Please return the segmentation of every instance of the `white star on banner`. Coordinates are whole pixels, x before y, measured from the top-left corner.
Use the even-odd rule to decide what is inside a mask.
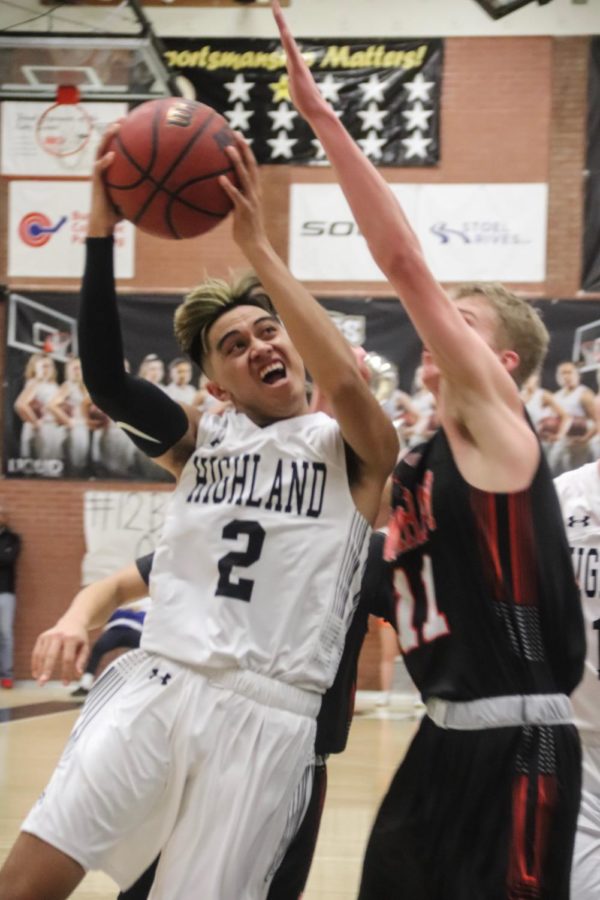
[[[297,112],[289,107],[287,103],[281,103],[274,111],[268,112],[268,116],[272,119],[272,130],[284,129],[285,131],[293,130],[294,124],[294,119],[298,116]]]
[[[385,82],[380,82],[376,74],[372,74],[368,82],[359,85],[359,89],[363,94],[363,102],[374,101],[378,103],[383,103],[385,100],[384,94],[385,90]]]
[[[433,115],[433,110],[429,110],[425,109],[420,101],[417,101],[411,109],[402,111],[402,115],[406,118],[406,126],[408,130],[420,129],[423,130],[427,129],[429,125],[428,119]]]
[[[227,118],[230,126],[233,130],[238,129],[243,131],[249,129],[249,119],[254,115],[254,111],[250,109],[246,110],[242,103],[237,102],[232,110],[225,110],[224,114]]]
[[[318,162],[326,163],[327,161],[326,155],[323,147],[319,139],[315,138],[310,141],[315,148],[316,154],[313,161]]]
[[[432,142],[432,138],[424,138],[420,131],[416,131],[407,138],[403,138],[401,142],[405,148],[405,159],[408,159],[414,156],[421,158],[426,158],[428,145]]]
[[[405,86],[408,92],[407,102],[413,102],[418,100],[429,101],[429,93],[434,86],[434,82],[427,82],[422,73],[418,73],[411,81],[407,81]]]
[[[373,157],[377,159],[381,158],[382,154],[382,147],[386,142],[386,138],[379,138],[376,131],[370,131],[366,138],[357,139],[357,142],[361,147],[367,157]]]
[[[243,102],[250,102],[250,91],[255,86],[255,82],[246,82],[243,74],[237,74],[233,82],[229,82],[224,85],[227,89],[229,93],[229,103],[239,100]]]
[[[375,102],[371,102],[368,106],[366,111],[361,111],[357,112],[357,116],[362,120],[361,130],[365,131],[372,129],[379,132],[383,127],[383,120],[388,114],[388,110],[380,110]]]
[[[282,156],[287,159],[292,158],[292,147],[297,143],[297,139],[289,137],[285,131],[280,131],[276,138],[272,139],[267,139],[267,142],[271,148],[271,158]]]
[[[336,82],[334,76],[329,72],[323,79],[317,82],[317,87],[323,99],[331,103],[339,103],[339,92],[343,84]]]

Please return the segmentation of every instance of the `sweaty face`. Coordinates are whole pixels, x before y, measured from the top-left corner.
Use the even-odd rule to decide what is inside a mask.
[[[257,424],[264,425],[277,420],[302,414],[307,411],[304,366],[286,331],[278,321],[262,309],[252,306],[239,306],[222,315],[211,327],[207,339],[208,351],[205,358],[207,371],[216,396],[222,400],[231,400],[237,410],[246,414]]]

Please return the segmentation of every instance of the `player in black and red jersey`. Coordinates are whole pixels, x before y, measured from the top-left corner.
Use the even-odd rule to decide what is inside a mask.
[[[423,382],[435,396],[440,427],[428,441],[416,447],[395,468],[392,515],[385,553],[393,565],[398,601],[399,638],[407,668],[426,702],[427,713],[384,799],[373,828],[364,863],[360,900],[534,900],[567,900],[581,777],[580,745],[568,696],[581,678],[585,653],[583,622],[558,503],[547,464],[520,400],[517,386],[540,365],[549,337],[533,308],[499,285],[469,285],[451,300],[430,271],[417,238],[386,182],[361,152],[321,94],[274,1],[273,5],[284,47],[293,101],[322,144],[376,263],[392,284],[423,342]]]

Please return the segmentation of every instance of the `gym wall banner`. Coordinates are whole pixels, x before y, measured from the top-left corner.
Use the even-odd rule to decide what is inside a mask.
[[[81,277],[84,266],[84,251],[90,200],[91,185],[89,181],[40,181],[16,180],[9,183],[8,266],[8,277]],[[118,278],[132,278],[134,274],[134,227],[130,222],[122,221],[117,226],[115,233],[115,271]]]
[[[585,206],[584,244],[583,249],[582,284],[583,289],[591,292],[600,291],[600,37],[592,37],[590,48],[590,61],[588,79],[587,167]]]
[[[82,562],[82,585],[90,584],[113,573],[139,557],[154,551],[163,526],[166,508],[171,491],[138,491],[86,491],[84,495],[84,532],[86,549]]]
[[[4,176],[90,177],[98,145],[108,125],[126,114],[128,107],[126,103],[107,103],[87,102],[83,104],[64,104],[58,105],[35,101],[6,101],[0,104],[1,124],[1,162],[0,171]]]
[[[8,295],[4,384],[4,475],[9,478],[89,479],[111,481],[172,482],[172,477],[137,450],[127,436],[93,405],[82,386],[77,363],[77,295],[40,291]],[[396,368],[398,389],[407,394],[415,393],[415,375],[420,362],[421,344],[397,298],[327,298],[320,301],[343,334],[354,345],[381,356]],[[600,365],[600,302],[572,300],[554,301],[534,301],[551,335],[550,350],[542,373],[541,386],[552,394],[559,389],[556,372],[558,364],[574,359],[582,382],[597,396]],[[169,363],[181,355],[172,333],[173,311],[181,300],[180,296],[124,295],[118,299],[125,357],[135,373],[148,355],[152,355],[154,371],[158,368],[158,383],[167,390]],[[600,456],[600,436],[589,447],[595,458]],[[198,370],[188,372],[192,388],[198,387]],[[126,521],[126,511],[112,510]],[[99,517],[102,510],[97,503],[94,514]],[[22,407],[27,403],[30,416]]]
[[[299,41],[302,52],[315,77],[322,95],[332,106],[365,153],[377,166],[434,166],[439,160],[439,119],[444,43],[438,39],[414,39],[366,38],[353,43],[340,39],[307,39]],[[260,164],[321,164],[326,162],[322,148],[309,127],[296,111],[291,101],[283,51],[277,39],[163,38],[165,57],[170,70],[187,78],[195,90],[196,98],[221,112],[232,127],[252,139],[252,148]]]
[[[545,277],[547,214],[547,184],[391,184],[390,188],[398,198],[422,245],[429,264],[439,281],[493,280],[540,283]],[[340,188],[334,184],[305,184],[291,184],[289,228],[290,265],[293,274],[301,280],[386,281],[374,262],[354,220]]]

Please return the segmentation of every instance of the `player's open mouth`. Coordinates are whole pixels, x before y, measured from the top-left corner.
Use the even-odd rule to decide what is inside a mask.
[[[262,382],[267,384],[272,385],[286,378],[287,373],[285,365],[281,362],[277,361],[270,364],[262,368],[259,372],[259,376]]]

